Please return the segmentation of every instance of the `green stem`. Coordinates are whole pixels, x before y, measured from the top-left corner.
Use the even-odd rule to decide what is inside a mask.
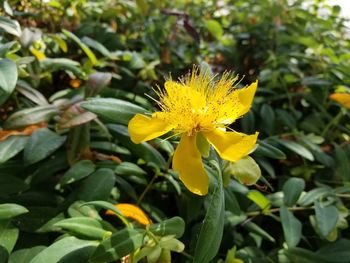
[[[340,194],[336,194],[337,197],[350,199],[350,194],[342,194],[338,193]]]
[[[324,137],[332,126],[337,125],[343,115],[343,111],[341,109],[340,111],[336,116],[336,117],[331,120],[325,128],[321,134],[322,137]]]
[[[147,230],[146,234],[150,237],[151,237],[153,241],[157,244],[159,243],[158,239],[152,232]]]
[[[254,217],[260,215],[268,215],[270,213],[275,213],[279,212],[280,208],[274,208],[263,212],[262,211],[258,211],[248,212],[246,215],[249,217]],[[301,211],[312,210],[315,208],[313,207],[291,207],[287,209],[292,212],[294,211]]]
[[[182,255],[189,259],[193,260],[193,256],[192,256],[186,252],[184,251],[180,253],[182,254]]]
[[[155,173],[155,174],[144,190],[140,196],[137,202],[137,205],[139,205],[141,201],[142,201],[144,197],[151,187],[158,176],[158,173]]]

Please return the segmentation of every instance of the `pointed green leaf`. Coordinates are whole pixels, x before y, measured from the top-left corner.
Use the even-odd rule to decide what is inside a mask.
[[[99,243],[92,241],[81,240],[74,237],[65,237],[56,242],[55,242],[51,245],[43,250],[33,258],[32,259],[29,263],[56,263],[65,256],[70,253],[81,248],[89,246],[95,246]]]
[[[289,248],[297,246],[302,236],[302,225],[300,221],[289,211],[287,207],[283,206],[280,209],[280,214],[282,225],[284,236],[287,244]]]
[[[60,184],[63,185],[73,183],[86,177],[95,171],[95,165],[92,161],[88,160],[81,160],[72,166],[60,179]]]
[[[333,205],[325,206],[319,202],[315,202],[315,208],[316,222],[319,229],[321,233],[324,237],[327,237],[330,233],[336,226],[338,220],[339,214],[339,213],[338,209],[334,206]]]
[[[291,207],[289,206],[293,206],[298,200],[301,194],[305,187],[305,183],[303,179],[299,178],[291,178],[287,180],[283,186],[284,200],[285,205]]]
[[[129,254],[137,249],[141,246],[143,241],[144,235],[142,231],[138,231],[134,229],[124,229],[115,233],[110,237],[102,241],[91,256],[90,261],[88,262],[95,263],[102,263],[116,261],[121,258]]]
[[[0,204],[0,220],[7,219],[9,219],[18,215],[20,215],[28,212],[28,209],[20,205],[11,203],[7,203],[5,204]]]
[[[28,141],[24,149],[24,160],[27,164],[31,164],[40,161],[44,159],[54,152],[65,142],[66,138],[65,136],[61,136],[54,132],[46,128],[42,128],[37,130],[30,136]]]
[[[5,162],[10,159],[24,149],[25,146],[27,142],[28,138],[24,136],[11,136],[5,140],[0,142],[0,164]]]
[[[193,263],[206,263],[211,261],[216,255],[219,249],[222,240],[224,223],[224,212],[225,210],[223,185],[221,175],[215,174],[209,169],[213,184],[207,197],[208,199],[208,204],[206,214],[200,229],[195,249]]]
[[[90,60],[93,66],[94,65],[97,63],[97,59],[96,57],[89,47],[80,40],[77,36],[70,32],[64,29],[62,30],[63,34],[64,34],[78,44],[82,50],[83,50]]]
[[[126,101],[118,99],[110,98],[95,98],[84,102],[79,105],[86,110],[90,111],[94,113],[100,117],[109,121],[123,124],[127,124],[133,116],[137,113],[142,113],[146,112],[146,110],[136,105]]]
[[[6,59],[0,59],[0,105],[2,105],[8,98],[12,93],[14,90],[16,86],[18,75],[16,63],[15,64],[12,60]],[[0,20],[0,27],[1,25],[1,18]]]

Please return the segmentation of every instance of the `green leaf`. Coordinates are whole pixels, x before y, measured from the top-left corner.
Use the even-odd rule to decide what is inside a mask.
[[[271,106],[267,104],[263,104],[260,110],[260,113],[261,117],[264,121],[263,129],[265,130],[268,135],[272,135],[274,133],[275,123],[275,114]]]
[[[338,209],[334,206],[333,205],[325,206],[319,202],[315,202],[315,213],[317,226],[323,236],[323,237],[327,237],[330,233],[336,226],[338,220],[339,214],[339,213]]]
[[[37,90],[33,88],[26,82],[22,80],[18,80],[16,88],[16,92],[17,91],[35,103],[40,106],[45,106],[49,104],[47,100],[44,95]]]
[[[28,138],[23,136],[11,136],[4,141],[0,141],[0,164],[5,162],[10,159],[24,149],[25,146]]]
[[[278,119],[280,122],[291,129],[294,129],[296,126],[297,122],[293,116],[286,110],[281,109],[277,109],[275,112],[277,113]]]
[[[336,171],[337,175],[347,181],[350,179],[350,166],[349,159],[344,149],[338,145],[334,143],[335,147],[336,164]]]
[[[9,255],[9,251],[8,253],[7,249],[0,245],[0,263],[8,263]]]
[[[302,206],[308,206],[310,205],[317,200],[321,199],[321,198],[330,194],[332,192],[328,189],[323,187],[319,188],[317,188],[313,189],[300,197],[299,201],[298,199],[298,204],[300,204]]]
[[[108,58],[112,58],[112,55],[108,49],[103,45],[99,42],[93,39],[86,36],[85,36],[80,40],[88,46],[96,50],[101,53],[104,57]]]
[[[96,57],[89,47],[82,42],[77,36],[70,32],[64,29],[62,29],[63,34],[64,34],[78,44],[81,49],[83,50],[90,60],[92,64],[93,65],[95,65],[97,63],[97,59]]]
[[[24,127],[29,125],[38,123],[42,122],[46,122],[50,120],[53,116],[57,115],[59,112],[56,106],[48,105],[46,106],[39,106],[26,109],[18,111],[13,114],[5,121],[4,126],[7,129],[15,129]]]
[[[95,249],[95,246],[87,246],[73,251],[61,258],[58,262],[59,263],[85,263],[89,262],[89,259]]]
[[[51,72],[65,70],[73,72],[76,76],[83,78],[85,77],[85,74],[79,66],[80,66],[79,62],[66,58],[46,58],[39,63],[41,64],[43,69]]]
[[[2,175],[1,177],[0,175],[0,197],[2,198],[6,198],[10,195],[12,194],[16,194],[24,191],[28,189],[30,187],[24,181],[16,177],[9,175],[5,175],[7,176]]]
[[[11,221],[12,220],[0,220],[0,246],[2,246],[7,249],[8,252],[10,253],[13,249],[17,241],[19,234],[19,229],[12,224]]]
[[[316,253],[318,255],[323,259],[331,263],[346,263],[349,261],[350,255],[350,249],[349,251],[350,245],[350,240],[343,238],[331,243],[329,243],[321,247]]]
[[[205,25],[208,30],[216,39],[220,39],[222,36],[224,32],[219,22],[215,21],[217,20],[210,19],[210,20],[205,21]]]
[[[143,15],[147,15],[147,14],[149,10],[149,6],[146,0],[136,0],[136,3],[139,9]]]
[[[103,263],[108,262],[115,261],[129,254],[137,249],[142,246],[144,235],[142,231],[138,231],[134,229],[124,229],[115,233],[110,237],[102,241],[96,249],[92,255],[89,262],[94,263]]]
[[[97,239],[101,240],[109,235],[111,235],[111,232],[104,230],[102,225],[99,220],[93,218],[87,217],[72,217],[74,218],[70,218],[62,220],[54,224],[54,227],[57,227],[67,231],[70,233],[79,237],[91,239]]]
[[[146,110],[136,105],[126,101],[117,99],[109,98],[96,98],[84,102],[80,104],[81,107],[96,114],[97,115],[102,118],[113,122],[127,125],[130,120],[134,115],[138,113],[142,113],[146,112]]]
[[[270,242],[275,242],[275,239],[267,232],[258,225],[252,222],[249,221],[243,224],[244,228],[245,228],[251,232],[256,234],[267,240],[272,241]]]
[[[101,220],[101,218],[98,212],[94,207],[90,206],[84,205],[85,203],[81,201],[75,201],[68,209],[68,215],[71,217],[88,217]]]
[[[74,127],[69,131],[67,143],[68,145],[68,149],[67,153],[68,161],[71,165],[80,160],[89,148],[90,142],[90,125],[91,124],[88,123]]]
[[[84,110],[79,107],[79,103],[75,103],[77,104],[74,104],[66,110],[64,112],[60,117],[60,118],[57,125],[57,129],[67,129],[87,123],[97,118],[98,117],[94,114],[90,112],[88,112]]]
[[[0,105],[2,105],[8,98],[12,93],[14,90],[16,86],[18,75],[16,63],[15,64],[12,60],[6,59],[0,59]],[[0,20],[0,28],[1,26],[1,18]]]
[[[92,241],[81,240],[74,237],[64,237],[43,250],[33,258],[32,259],[29,263],[56,263],[65,256],[70,253],[81,248],[89,246],[95,246],[99,243]]]
[[[234,176],[240,183],[247,185],[252,185],[256,183],[259,179],[261,176],[261,171],[258,165],[255,161],[254,159],[249,156],[247,156],[243,158],[234,163],[230,162],[229,162],[227,167],[224,172]]]
[[[271,205],[269,200],[262,194],[258,191],[256,190],[252,190],[247,193],[247,197],[260,207],[263,211],[267,211],[270,207]]]
[[[168,249],[172,251],[174,251],[179,253],[183,251],[185,246],[184,245],[183,243],[176,239],[172,236],[167,236],[162,238],[161,238],[159,242],[160,247],[164,249]]]
[[[137,165],[133,163],[127,162],[123,162],[114,169],[115,173],[119,175],[127,175],[129,176],[133,175],[140,176],[147,175],[147,173]]]
[[[44,159],[50,155],[54,152],[65,142],[66,138],[65,136],[61,136],[50,130],[46,128],[42,128],[35,131],[30,137],[24,149],[24,160],[27,164],[31,164],[35,163]]]
[[[112,77],[111,73],[103,72],[96,72],[94,73],[89,75],[88,82],[87,80],[86,87],[86,96],[89,97],[95,96],[105,87],[109,84],[112,78]]]
[[[112,143],[108,141],[94,141],[90,143],[90,145],[91,149],[99,151],[100,150],[104,151],[102,152],[107,152],[121,154],[129,155],[130,153],[131,152],[127,149],[116,144]]]
[[[9,52],[10,52],[10,53],[15,51],[21,48],[20,47],[20,46],[18,42],[16,41],[12,41],[5,43],[0,46],[0,56],[3,57]]]
[[[306,148],[300,144],[296,142],[292,141],[280,140],[278,140],[278,144],[279,143],[290,150],[299,155],[311,161],[314,161],[314,157],[312,153]]]
[[[301,194],[305,187],[305,183],[303,179],[299,178],[289,178],[285,183],[282,188],[284,195],[284,202],[286,206],[290,207],[294,205],[298,200]]]
[[[80,180],[86,177],[95,171],[95,165],[92,161],[88,160],[81,160],[72,166],[60,179],[60,184],[63,185],[70,184]]]
[[[8,33],[13,35],[17,37],[20,37],[22,33],[20,25],[16,20],[12,20],[6,17],[0,16],[0,27]]]
[[[104,201],[92,201],[84,203],[80,206],[92,205],[93,206],[101,207],[107,210],[111,210],[117,214],[118,214],[122,216],[121,212],[116,207],[116,206],[108,202]]]
[[[57,174],[57,172],[62,171],[68,169],[68,165],[66,155],[64,152],[58,152],[54,154],[53,153],[52,158],[48,158],[44,160],[43,161],[38,168],[33,174],[30,182],[32,186],[40,184],[45,182],[46,183],[52,182],[53,178],[53,175]]]
[[[20,205],[11,203],[7,203],[5,204],[0,204],[0,220],[9,219],[18,215],[23,214],[28,212],[28,210],[24,207]]]
[[[302,85],[309,86],[326,86],[331,84],[328,80],[320,78],[314,77],[306,77],[302,79]],[[315,44],[318,45],[318,44],[319,43]]]
[[[159,244],[154,245],[156,246],[151,247],[149,252],[147,256],[147,262],[152,263],[157,263],[158,260],[161,254],[162,250]]]
[[[325,262],[322,257],[318,255],[314,252],[306,249],[295,247],[293,248],[288,248],[288,250],[284,250],[284,252],[286,255],[291,261],[288,262],[312,263],[316,263],[314,262],[321,263],[325,263]]]
[[[286,155],[279,149],[273,146],[267,142],[258,140],[258,147],[254,152],[254,154],[260,155],[275,159],[279,159],[281,160],[286,159]]]
[[[107,126],[113,134],[117,137],[121,144],[128,148],[134,155],[138,157],[151,164],[152,163],[156,165],[157,167],[161,168],[165,168],[166,164],[166,162],[163,156],[153,147],[149,144],[147,143],[135,144],[131,141],[126,127],[125,126],[110,124]]]
[[[256,160],[260,167],[264,169],[262,170],[265,170],[271,178],[276,178],[275,170],[273,165],[265,158],[263,157],[258,158],[260,157],[256,158]]]
[[[148,229],[156,235],[161,236],[174,235],[176,238],[180,238],[183,234],[185,230],[185,224],[184,220],[180,217],[177,216],[163,221],[161,223],[153,224]]]
[[[209,169],[212,180],[212,186],[208,195],[208,204],[206,214],[202,224],[201,225],[194,253],[193,263],[206,263],[211,261],[216,255],[219,249],[222,239],[223,234],[225,205],[224,200],[224,193],[222,180],[220,174],[215,174]]]
[[[9,261],[8,263],[27,263],[34,257],[44,249],[47,248],[44,246],[34,246],[34,247],[22,249],[17,250],[13,252],[10,256]]]
[[[83,181],[80,188],[78,189],[76,193],[79,199],[86,201],[99,200],[106,200],[109,196],[114,185],[115,181],[115,177],[114,172],[110,169],[102,168],[91,174],[88,178]]]
[[[300,221],[289,211],[287,207],[283,206],[280,209],[280,214],[282,225],[285,240],[289,248],[297,246],[302,236],[302,225]]]

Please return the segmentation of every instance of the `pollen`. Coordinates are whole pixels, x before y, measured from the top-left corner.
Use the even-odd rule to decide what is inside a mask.
[[[237,89],[238,79],[237,75],[233,77],[228,73],[224,73],[220,79],[216,79],[216,77],[209,74],[200,72],[196,67],[192,72],[181,79],[177,82],[170,80],[165,83],[165,90],[157,91],[159,98],[158,103],[162,111],[156,115],[161,118],[166,122],[172,124],[176,133],[185,133],[191,135],[197,132],[206,131],[210,131],[216,128],[224,128],[238,118],[240,110],[239,89]]]

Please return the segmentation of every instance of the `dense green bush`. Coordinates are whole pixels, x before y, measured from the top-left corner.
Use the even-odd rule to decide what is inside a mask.
[[[0,22],[0,262],[22,263],[87,262],[171,262],[237,262],[305,262],[350,263],[350,238],[347,220],[350,194],[350,138],[349,111],[328,97],[335,92],[350,93],[350,39],[338,6],[329,6],[324,0],[294,1],[281,0],[193,1],[112,0],[106,1],[72,0],[49,1],[3,1]],[[190,70],[194,64],[218,74],[231,70],[243,77],[241,87],[259,79],[259,85],[251,111],[233,124],[232,128],[250,134],[259,130],[258,146],[248,159],[233,165],[223,161],[213,152],[208,160],[204,160],[211,179],[209,194],[203,198],[188,191],[171,168],[172,157],[178,138],[173,137],[165,141],[156,139],[148,143],[132,144],[126,126],[135,113],[153,112],[158,106],[148,97],[158,98],[152,88],[162,87],[166,78],[176,79]],[[251,186],[240,184],[240,180],[259,178],[258,183]],[[118,203],[134,204],[131,217]]]

